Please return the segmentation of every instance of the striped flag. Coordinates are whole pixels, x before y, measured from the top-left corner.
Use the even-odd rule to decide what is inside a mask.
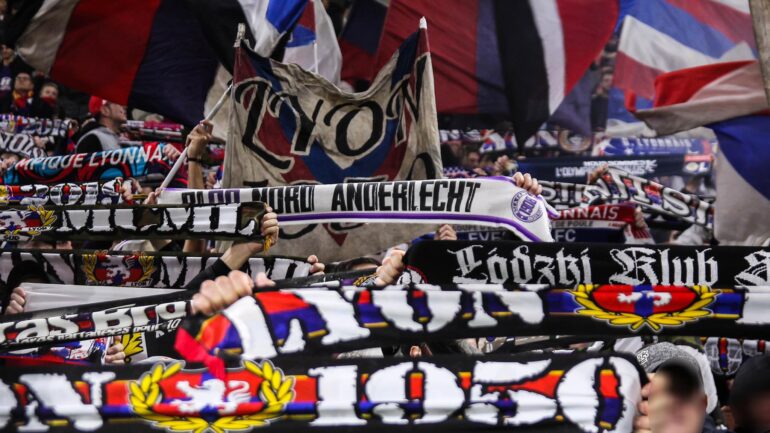
[[[672,133],[700,126],[708,126],[716,134],[719,144],[716,166],[715,238],[726,245],[766,245],[770,240],[770,221],[766,218],[770,210],[770,178],[767,174],[767,162],[770,158],[770,148],[766,141],[770,133],[770,116],[766,115],[768,106],[758,61],[720,63],[685,69],[661,75],[656,79],[654,105],[651,109],[638,111],[637,115],[651,127],[663,133]]]
[[[295,63],[307,70],[321,75],[335,85],[339,85],[342,62],[342,57],[332,21],[325,9],[321,0],[309,0],[302,15],[293,30],[285,50],[283,58],[283,63]]]
[[[425,15],[432,35],[431,47],[436,83],[437,108],[440,113],[482,115],[502,115],[512,119],[517,142],[522,143],[536,132],[555,110],[602,50],[612,33],[619,15],[619,0],[536,0],[520,1],[498,0],[466,0],[453,2],[450,7],[438,7],[434,0],[393,0],[389,8],[379,48],[378,65],[384,65],[392,53],[411,32],[415,21]]]
[[[661,74],[685,68],[730,61],[749,60],[756,58],[752,21],[747,0],[645,0],[636,2],[629,10],[623,21],[615,67],[614,86],[624,91],[626,96],[626,105],[629,111],[648,107],[655,94],[655,79]]]
[[[356,0],[351,7],[348,16],[347,21],[339,38],[340,49],[343,55],[342,78],[356,88],[367,88],[375,73],[374,66],[384,23],[388,7],[387,0]]]
[[[239,23],[248,23],[251,30],[249,36],[260,54],[269,56],[283,35],[294,26],[308,0],[136,0],[131,2],[94,0],[33,0],[21,2],[19,11],[11,18],[7,36],[23,59],[32,66],[64,85],[122,104],[161,114],[181,123],[194,124],[204,117],[204,105],[221,63],[230,70],[233,63],[233,44]]]

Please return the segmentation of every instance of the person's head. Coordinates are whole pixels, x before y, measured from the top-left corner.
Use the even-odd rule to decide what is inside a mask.
[[[358,257],[342,262],[338,263],[334,268],[334,272],[342,272],[362,270],[374,270],[382,264],[375,259],[368,257]]]
[[[2,56],[2,60],[7,63],[13,60],[15,53],[12,47],[6,45],[2,45],[1,56]]]
[[[44,100],[47,102],[55,104],[58,100],[59,90],[58,85],[52,82],[46,82],[40,89],[40,99]]]
[[[462,162],[465,169],[473,169],[479,167],[480,162],[481,158],[480,152],[475,148],[470,147],[465,149],[463,153],[463,158]]]
[[[613,73],[603,73],[597,88],[597,92],[605,94],[608,93],[612,86],[613,80]]]
[[[97,97],[91,97],[89,104],[89,111],[97,120],[100,124],[116,131],[127,120],[126,113],[126,107]]]
[[[654,373],[653,390],[649,402],[650,407],[665,405],[663,409],[650,412],[650,423],[655,424],[661,424],[665,427],[655,433],[664,433],[701,432],[707,412],[708,400],[704,389],[703,380],[698,361],[691,355],[674,344],[664,342],[646,346],[637,352],[637,359],[644,370],[648,373]]]
[[[29,92],[33,90],[34,86],[30,73],[26,72],[19,72],[16,76],[14,80],[14,86],[13,90],[20,93]]]
[[[733,414],[737,430],[749,432],[765,432],[770,431],[770,353],[749,358],[740,368],[736,374],[730,393],[729,404]]]
[[[17,162],[21,159],[19,155],[14,153],[7,152],[0,155],[0,169],[5,170],[11,167]]]
[[[693,371],[688,363],[668,362],[656,370],[656,376],[661,376],[666,387],[653,397],[663,399],[668,407],[664,414],[665,419],[664,428],[657,433],[679,433],[686,432],[701,433],[705,419],[707,404],[707,397],[704,391],[699,371]],[[651,419],[652,423],[656,421]]]

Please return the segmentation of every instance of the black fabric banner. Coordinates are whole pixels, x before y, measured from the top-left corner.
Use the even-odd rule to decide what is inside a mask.
[[[131,292],[128,288],[126,299],[38,311],[16,315],[0,316],[0,351],[20,349],[49,344],[56,344],[98,337],[119,335],[126,336],[143,332],[157,335],[176,330],[181,323],[181,318],[189,316],[190,311],[188,305],[193,293],[185,292],[131,298]],[[353,284],[372,280],[356,272],[337,274],[329,274],[278,281],[276,288],[288,286],[297,287],[297,283],[324,283],[324,287],[339,287],[342,281]],[[250,262],[249,266],[257,265],[256,269],[252,268],[252,275],[261,270],[259,264]],[[168,342],[164,353],[168,353],[173,343],[173,337]],[[278,257],[274,263],[273,273],[277,272],[275,265],[281,261]],[[355,282],[348,278],[358,276]],[[196,274],[191,274],[189,278],[193,278]]]
[[[707,173],[711,170],[710,162],[696,163],[688,161],[685,155],[650,155],[652,156],[586,157],[532,158],[521,161],[517,161],[518,171],[528,173],[540,180],[581,183],[586,182],[588,174],[606,164],[611,167],[620,169],[638,177],[686,176]],[[705,161],[711,160],[706,156]]]
[[[335,352],[388,345],[468,337],[546,335],[624,336],[663,334],[759,338],[770,334],[770,318],[766,313],[770,305],[770,293],[759,288],[729,289],[713,289],[703,286],[679,286],[581,285],[564,289],[532,284],[511,289],[500,285],[469,284],[456,286],[415,285],[378,288],[344,287],[333,290],[322,288],[283,289],[279,291],[258,291],[254,296],[241,299],[213,318],[198,317],[185,321],[177,334],[176,350],[188,360],[207,363],[210,367],[222,362],[213,355],[240,353],[243,358],[258,359],[314,351]]]
[[[204,255],[165,253],[130,252],[31,250],[0,251],[0,281],[4,284],[15,280],[20,273],[30,273],[34,269],[38,269],[47,275],[50,283],[62,284],[171,288],[182,288],[203,270],[214,263],[221,255],[209,254]],[[265,272],[269,278],[276,280],[307,277],[312,265],[301,259],[282,257],[251,257],[243,270],[254,277],[260,272]]]
[[[181,362],[119,368],[77,366],[10,369],[0,371],[0,426],[33,432],[69,432],[74,431],[123,432],[149,431],[226,433],[270,426],[270,431],[349,430],[358,428],[375,431],[440,429],[446,431],[513,430],[523,432],[593,433],[598,432],[631,432],[641,387],[648,381],[634,358],[626,355],[542,354],[538,355],[476,358],[453,356],[408,360],[401,358],[336,361],[314,358],[249,361],[217,373],[197,368],[185,368]]]
[[[138,239],[158,238],[165,239],[257,239],[261,238],[261,218],[265,212],[265,204],[258,202],[246,202],[238,204],[213,206],[209,205],[108,205],[86,206],[9,206],[0,208],[0,239],[7,241],[25,241],[40,237],[53,240]]]
[[[489,283],[510,284],[543,284],[569,287],[579,284],[678,285],[703,285],[715,288],[741,286],[770,286],[770,248],[648,245],[638,246],[610,244],[578,243],[526,243],[510,241],[483,242],[479,241],[424,241],[410,247],[405,258],[407,266],[406,282],[437,284]]]
[[[190,301],[192,293],[184,291],[177,293],[70,307],[66,308],[0,316],[0,351],[10,350],[103,337],[158,331],[169,332],[177,329],[182,319],[191,313]]]

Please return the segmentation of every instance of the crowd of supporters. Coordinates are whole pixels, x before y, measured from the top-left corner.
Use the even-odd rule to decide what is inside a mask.
[[[547,350],[600,350],[628,346],[652,380],[641,390],[643,398],[635,424],[638,432],[711,432],[726,428],[736,432],[770,432],[770,355],[759,355],[748,359],[732,379],[712,374],[700,339],[634,338],[555,348]],[[119,149],[129,141],[125,127],[128,118],[163,121],[159,116],[131,111],[124,106],[62,87],[25,65],[10,47],[2,46],[0,73],[0,114],[11,114],[42,119],[69,119],[71,123],[69,137],[54,142],[35,139],[35,143],[50,155],[94,152]],[[210,315],[217,313],[254,290],[276,284],[261,273],[254,280],[241,270],[250,257],[267,253],[265,245],[279,243],[279,216],[269,208],[261,222],[263,241],[235,243],[211,266],[205,269],[184,288],[194,293],[193,306],[195,312]],[[542,191],[538,181],[530,176],[516,171],[516,157],[481,151],[481,143],[458,140],[446,140],[442,147],[444,166],[460,166],[471,176],[510,176],[517,185],[536,195]],[[396,284],[405,269],[403,246],[396,246],[386,252],[372,251],[372,255],[335,263],[326,263],[308,247],[308,262],[312,264],[310,274],[370,270],[375,285]],[[6,244],[5,249],[69,250],[73,249],[205,253],[213,251],[213,242],[197,240],[180,241],[152,239],[148,241],[80,242],[31,242]],[[341,353],[337,357],[419,357],[451,353],[479,355],[496,351],[506,342],[506,338],[452,340]],[[217,133],[209,122],[203,122],[186,134],[188,187],[192,189],[212,189],[218,185],[217,172],[201,164],[206,149]],[[47,347],[46,353],[68,359],[108,364],[123,364],[125,359],[124,348],[116,338],[105,338]],[[28,296],[20,286],[24,282],[50,283],[44,270],[23,262],[13,269],[2,293],[3,315],[23,314]],[[612,54],[607,54],[596,63],[596,76],[590,112],[593,128],[606,123],[606,101],[611,79]],[[126,203],[155,204],[159,193],[152,184],[141,184],[134,179],[125,190]],[[692,245],[710,245],[710,235],[696,225],[671,235],[669,240]],[[436,226],[434,239],[450,241],[457,240],[457,234],[451,225]],[[3,155],[0,172],[10,168],[19,158],[15,155]],[[166,146],[164,152],[171,162],[179,158],[181,147]],[[647,227],[642,212],[638,209],[636,225]],[[700,185],[688,184],[685,189],[696,190]],[[170,342],[167,357],[175,356]]]

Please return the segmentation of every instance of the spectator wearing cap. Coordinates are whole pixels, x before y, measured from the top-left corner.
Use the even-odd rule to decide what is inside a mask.
[[[120,149],[119,138],[120,128],[126,121],[126,107],[106,100],[101,98],[92,97],[89,102],[89,113],[95,117],[95,121],[83,127],[82,135],[77,143],[76,153],[89,153],[101,151]]]
[[[637,352],[637,361],[650,376],[651,381],[642,390],[642,401],[639,405],[637,418],[634,425],[636,433],[702,433],[715,431],[714,421],[707,415],[708,399],[704,389],[703,374],[698,360],[692,355],[678,346],[667,342],[648,345]]]
[[[770,353],[752,357],[741,366],[736,375],[729,395],[729,406],[733,416],[734,424],[734,432],[739,433],[764,433],[770,431]]]

